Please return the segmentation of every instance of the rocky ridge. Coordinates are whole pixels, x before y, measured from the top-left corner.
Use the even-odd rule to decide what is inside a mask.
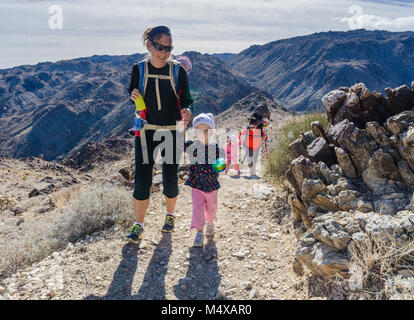
[[[412,62],[414,57],[414,32],[392,32],[380,30],[367,30],[361,29],[344,32],[338,31],[321,32],[308,35],[278,40],[262,45],[254,45],[250,47],[229,59],[227,63],[231,68],[245,75],[252,85],[268,92],[292,110],[306,110],[321,106],[320,99],[328,92],[342,86],[351,86],[362,79],[369,88],[380,90],[387,86],[397,86],[401,83],[407,83],[414,78],[414,66]]]
[[[414,81],[412,87],[402,86],[395,89],[386,88],[387,99],[377,92],[371,92],[362,82],[350,87],[344,87],[326,94],[322,100],[327,112],[330,125],[325,132],[318,123],[313,123],[311,129],[290,145],[291,151],[298,158],[294,159],[285,175],[291,186],[292,193],[289,198],[296,235],[298,242],[295,253],[297,267],[304,266],[314,275],[322,277],[340,275],[347,278],[355,274],[350,269],[353,258],[351,247],[357,244],[366,244],[371,241],[400,247],[414,240]],[[413,257],[409,252],[395,273],[413,276],[412,269]]]

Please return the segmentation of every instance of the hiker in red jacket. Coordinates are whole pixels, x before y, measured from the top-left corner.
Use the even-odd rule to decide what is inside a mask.
[[[258,178],[256,173],[256,169],[257,161],[260,150],[261,142],[267,140],[267,136],[264,131],[263,128],[259,127],[260,123],[255,117],[250,117],[248,126],[239,133],[239,146],[242,146],[245,152],[245,159],[246,157],[249,169],[249,174],[250,178]]]

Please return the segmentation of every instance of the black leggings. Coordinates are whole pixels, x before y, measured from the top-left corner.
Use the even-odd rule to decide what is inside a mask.
[[[146,141],[148,156],[148,163],[143,163],[143,157],[140,137],[135,137],[135,184],[133,197],[138,200],[145,200],[150,198],[150,189],[152,185],[152,173],[155,162],[153,155],[154,150],[158,145],[164,141],[153,141],[154,130],[145,130],[146,137]],[[162,162],[163,194],[168,198],[174,198],[179,194],[178,185],[178,165],[182,152],[176,145],[176,132],[172,130],[173,136],[173,145],[174,163],[170,163]],[[165,152],[161,152],[161,156],[165,157]]]

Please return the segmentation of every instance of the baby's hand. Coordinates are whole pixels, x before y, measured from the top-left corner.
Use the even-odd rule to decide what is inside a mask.
[[[184,123],[184,124],[186,127],[188,123],[191,118],[192,112],[191,114],[191,110],[187,108],[183,108],[182,111],[182,116]]]

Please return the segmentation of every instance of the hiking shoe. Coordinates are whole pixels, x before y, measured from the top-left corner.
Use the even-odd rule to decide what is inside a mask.
[[[161,231],[164,232],[172,232],[174,230],[174,226],[175,218],[173,215],[167,214],[165,220],[165,222],[163,226]]]
[[[144,230],[145,229],[141,226],[137,224],[134,224],[130,229],[128,234],[125,237],[125,239],[133,243],[138,244],[142,239],[142,234]]]
[[[195,247],[201,247],[203,246],[203,242],[204,236],[203,232],[197,232],[195,238],[193,245]]]
[[[214,223],[209,224],[208,222],[207,224],[205,234],[206,236],[210,236],[214,235]]]

